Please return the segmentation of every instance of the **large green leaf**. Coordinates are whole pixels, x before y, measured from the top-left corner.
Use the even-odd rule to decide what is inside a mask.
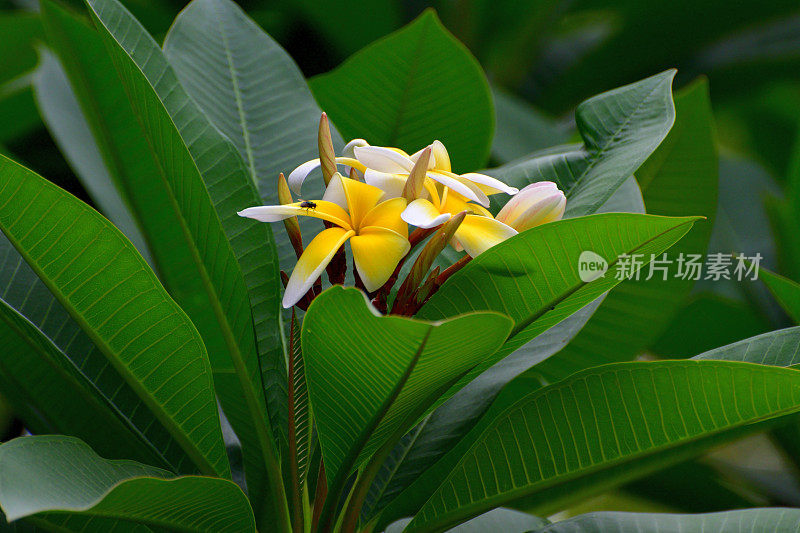
[[[756,508],[752,509],[693,515],[679,514],[635,513],[613,512],[598,512],[581,515],[537,529],[535,533],[603,533],[609,531],[620,533],[658,533],[666,531],[679,531],[683,533],[704,533],[712,531],[716,533],[759,533],[767,531],[794,531],[800,528],[800,510],[785,508]]]
[[[114,67],[98,34],[83,21],[53,2],[45,0],[41,4],[41,15],[49,45],[55,53],[68,78],[66,87],[60,80],[58,64],[45,54],[36,84],[37,97],[46,125],[83,185],[101,211],[113,222],[142,250],[142,242],[135,239],[131,230],[138,228],[146,245],[153,253],[153,259],[161,278],[169,288],[192,263],[187,251],[175,244],[182,240],[179,224],[169,222],[171,210],[168,201],[154,192],[154,176],[158,176],[158,168],[145,138],[137,125],[137,120],[118,77],[113,75]],[[70,93],[74,94],[79,109],[74,108]],[[83,127],[84,122],[89,129],[88,138]],[[172,294],[179,296],[179,292],[170,287]]]
[[[13,12],[4,10],[0,15],[0,34],[5,35],[0,46],[0,53],[5,58],[0,67],[0,83],[4,83],[25,73],[30,71],[35,67],[37,59],[34,43],[42,37],[41,21],[36,13],[21,11]]]
[[[365,508],[365,515],[369,517],[385,506],[455,445],[464,435],[468,433],[504,385],[529,368],[560,351],[569,340],[576,335],[603,299],[599,298],[541,334],[476,377],[424,419],[401,440],[384,463],[370,489]],[[431,494],[437,488],[429,484],[428,489]]]
[[[567,36],[556,34],[550,44],[556,51],[541,62],[533,76],[536,80],[537,100],[544,108],[557,113],[567,110],[594,91],[610,88],[668,65],[677,66],[685,80],[708,73],[717,98],[751,98],[758,88],[774,86],[778,77],[796,79],[797,57],[794,51],[796,21],[797,5],[791,0],[776,0],[767,4],[752,0],[744,0],[735,4],[721,0],[708,0],[699,5],[689,0],[677,0],[668,4],[630,0],[618,0],[612,4],[599,0],[581,0],[572,4],[571,20],[590,20],[585,31]]]
[[[92,383],[125,420],[124,424],[135,428],[150,448],[158,451],[168,467],[177,473],[193,474],[198,470],[190,458],[113,366],[53,295],[4,235],[0,234],[0,296],[3,301],[28,320],[62,351],[86,379]],[[48,422],[50,412],[34,408],[19,413],[30,429],[35,433],[41,430],[51,433],[55,430],[52,422]],[[97,433],[92,418],[85,421],[96,435],[86,440],[105,452],[109,458],[135,458],[139,455],[130,455],[130,448],[139,446],[139,441],[134,439],[127,446],[110,450],[95,441],[105,438],[102,433]],[[9,373],[18,371],[32,373],[25,359],[14,366],[6,366],[7,375],[3,372],[5,393],[11,396],[20,391],[19,380],[29,380],[27,376],[17,376]],[[69,432],[78,431],[81,426],[73,426]],[[55,391],[67,395],[66,391],[57,387]],[[42,396],[39,401],[45,400],[49,396]],[[30,366],[37,364],[32,360]]]
[[[694,357],[691,359],[725,360],[741,361],[774,366],[797,368],[800,363],[800,327],[793,327],[766,333],[734,343],[730,345],[708,351]],[[784,454],[795,466],[800,465],[800,426],[796,417],[792,422],[775,429],[772,434],[776,442],[783,450]]]
[[[103,158],[120,194],[130,202],[146,236],[161,276],[168,288],[197,324],[212,356],[212,365],[217,371],[217,385],[227,411],[241,401],[230,382],[235,376],[227,359],[231,335],[226,336],[219,302],[212,304],[228,294],[215,294],[208,278],[213,278],[220,292],[237,294],[231,305],[237,313],[240,340],[252,372],[256,374],[249,309],[240,282],[225,287],[222,278],[239,279],[238,268],[229,264],[234,260],[230,255],[212,256],[228,249],[223,237],[208,198],[223,199],[216,206],[222,214],[222,224],[246,273],[245,279],[251,291],[251,303],[256,320],[263,371],[276,405],[281,405],[281,390],[285,390],[277,320],[277,289],[273,270],[276,266],[270,244],[268,227],[247,226],[234,212],[242,206],[255,201],[243,164],[236,156],[235,150],[210,127],[200,112],[182,104],[178,89],[173,86],[169,103],[182,109],[181,120],[175,120],[196,153],[206,154],[196,160],[209,185],[207,192],[170,117],[165,117],[162,104],[153,101],[152,89],[142,79],[143,94],[150,94],[153,113],[162,120],[176,145],[176,163],[183,174],[172,172],[163,180],[163,170],[172,163],[166,142],[149,142],[156,126],[139,128],[136,108],[131,107],[121,79],[108,73],[116,69],[100,35],[51,2],[43,2],[43,15],[52,46],[59,52]],[[255,424],[240,424],[237,419],[237,430],[250,445],[247,433]],[[85,160],[90,159],[91,145],[78,154]],[[158,69],[157,54],[152,54],[151,68]],[[165,79],[161,90],[169,91],[169,80]],[[93,174],[83,179],[97,181],[100,176]],[[103,202],[103,208],[113,210],[115,205]],[[253,376],[254,385],[261,389],[260,380]],[[195,212],[193,201],[205,209]],[[217,232],[205,233],[214,226]]]
[[[439,320],[469,311],[492,310],[506,314],[515,320],[515,325],[503,348],[463,378],[469,380],[528,341],[566,318],[619,283],[627,268],[618,258],[624,255],[643,254],[646,263],[651,254],[659,254],[672,245],[689,230],[696,218],[675,218],[636,214],[611,213],[564,220],[536,227],[495,246],[473,260],[449,279],[418,313],[418,317],[429,320]],[[582,280],[579,270],[579,257],[586,251],[595,253],[608,264],[608,272],[596,279]]]
[[[484,533],[488,532],[519,533],[531,532],[548,523],[548,521],[530,514],[514,510],[499,508],[490,511],[461,524],[449,530],[452,533]],[[410,518],[397,521],[386,528],[385,533],[402,533],[404,527],[410,522]]]
[[[761,268],[759,271],[759,278],[764,282],[783,308],[795,323],[800,323],[800,285],[794,281],[780,275]]]
[[[651,273],[644,268],[639,279],[628,280],[615,287],[589,322],[561,353],[538,366],[537,370],[550,382],[557,381],[579,370],[605,363],[631,360],[657,338],[667,326],[686,299],[694,284],[692,277],[682,278],[677,268],[679,256],[703,255],[707,250],[717,202],[718,165],[711,107],[706,82],[699,82],[680,92],[675,100],[676,122],[665,140],[635,174],[641,187],[648,213],[667,216],[702,215],[708,219],[698,224],[668,252],[667,272],[655,270]]]
[[[764,285],[743,279],[739,281],[732,266],[730,279],[702,279],[697,282],[689,305],[680,311],[667,331],[651,348],[661,357],[686,357],[767,331],[785,317]],[[760,199],[777,193],[779,189],[762,167],[750,161],[724,153],[720,155],[720,173],[719,202],[709,249],[709,253],[738,254],[751,258],[759,254],[761,266],[776,264],[776,249],[769,218]]]
[[[601,296],[524,345],[489,368],[463,387],[403,438],[386,461],[371,487],[366,508],[366,516],[370,516],[394,498],[425,470],[439,459],[469,431],[504,385],[522,373],[560,351],[580,330],[602,302]],[[600,209],[604,212],[619,211],[644,213],[644,208],[640,191],[635,179],[629,178]],[[429,486],[431,493],[436,486]]]
[[[0,125],[0,150],[6,153],[5,144],[18,144],[20,138],[31,134],[41,126],[41,120],[38,114],[31,84],[33,77],[30,73],[4,83],[0,83]]]
[[[632,176],[666,137],[676,117],[672,99],[671,86],[675,71],[670,70],[638,82],[593,97],[580,104],[576,111],[576,123],[585,145],[580,149],[527,159],[490,170],[490,174],[520,188],[530,183],[546,180],[556,182],[567,196],[567,216],[577,216],[594,213],[628,177]]]
[[[201,290],[182,301],[203,335],[208,347],[218,396],[230,422],[242,442],[249,489],[256,504],[256,515],[262,518],[262,505],[273,506],[277,517],[285,518],[285,504],[275,441],[265,399],[264,384],[268,385],[274,399],[285,389],[285,365],[280,336],[278,292],[277,257],[269,228],[238,217],[237,209],[258,203],[256,188],[234,146],[214,127],[183,89],[157,44],[133,17],[115,0],[93,0],[89,2],[94,21],[111,57],[159,170],[156,189],[169,200],[174,220],[182,230],[184,247],[189,250],[192,260],[189,271],[181,273],[183,278],[196,276],[201,282]],[[274,421],[281,432],[286,428],[285,422]]]
[[[36,65],[36,56],[35,45],[42,37],[41,23],[37,14],[26,10],[13,11],[5,10],[0,13],[0,35],[4,36],[0,44],[0,55],[3,59],[0,69],[0,143],[10,142],[30,132],[39,126],[40,122],[32,96],[29,73]]]
[[[704,359],[715,360],[723,360],[747,362],[773,366],[790,367],[800,364],[800,326],[769,332],[722,347],[711,350],[695,356],[691,359],[700,360]]]
[[[147,244],[129,207],[117,188],[102,155],[64,71],[56,57],[46,50],[42,50],[34,82],[36,101],[43,119],[52,137],[89,194],[93,202],[131,241],[145,258],[152,264]],[[45,7],[44,14],[50,13],[49,8]]]
[[[519,397],[497,416],[480,424],[481,433],[468,449],[458,450],[462,455],[440,487],[417,514],[407,531],[436,531],[497,506],[506,504],[523,505],[537,513],[553,511],[566,503],[697,454],[711,446],[762,427],[764,422],[800,411],[800,374],[795,370],[725,361],[674,361],[611,364],[583,371],[561,382]]]
[[[129,241],[101,215],[54,185],[0,155],[0,229],[79,325],[203,473],[227,476],[230,471],[222,440],[209,365],[201,338],[191,321],[165,291],[151,270]]]
[[[451,441],[444,454],[439,452],[438,448],[429,445],[416,452],[420,457],[417,461],[423,461],[426,455],[434,455],[439,461],[428,470],[419,469],[412,478],[400,486],[403,491],[382,514],[381,521],[385,522],[416,513],[420,507],[443,482],[454,466],[489,424],[523,396],[530,394],[548,384],[535,367],[524,373],[507,385],[493,401],[482,419],[473,421],[468,429],[459,434],[464,437],[459,441]],[[727,346],[696,356],[695,359],[716,359],[789,366],[794,364],[800,344],[800,327],[770,333]],[[475,381],[481,381],[483,375]],[[434,443],[434,438],[428,437]]]
[[[445,29],[433,11],[426,11],[411,24],[361,50],[335,70],[311,79],[311,88],[322,107],[331,117],[345,137],[362,137],[372,144],[395,146],[410,152],[418,150],[438,139],[446,145],[456,171],[469,171],[482,167],[487,161],[492,140],[494,116],[491,94],[481,67],[464,46]]]
[[[665,468],[620,487],[619,495],[623,497],[630,496],[636,501],[641,501],[651,505],[650,510],[657,510],[660,506],[671,511],[689,513],[704,513],[756,507],[764,504],[763,495],[754,490],[753,484],[749,482],[730,468],[726,468],[714,461],[713,454],[710,458],[702,457]],[[628,506],[628,510],[647,510],[643,508],[634,509]]]
[[[350,469],[364,461],[389,440],[397,440],[437,403],[441,393],[466,372],[493,353],[504,341],[511,326],[510,319],[497,313],[474,313],[437,323],[431,323],[395,316],[379,317],[359,290],[333,287],[316,298],[305,315],[302,332],[302,342],[307,384],[329,484],[335,486],[350,473]],[[394,389],[402,379],[406,380],[399,392]]]
[[[280,172],[287,174],[301,163],[319,157],[317,147],[318,124],[321,112],[302,74],[290,56],[234,3],[227,0],[194,0],[177,18],[164,41],[164,52],[184,87],[218,129],[235,144],[257,185],[264,202],[269,205],[280,204],[277,193],[277,177]],[[296,261],[295,253],[288,238],[283,231],[278,231],[276,239],[282,269],[289,271]],[[323,179],[310,179],[304,184],[303,195],[307,198],[322,198],[324,187]],[[311,220],[301,218],[301,227],[308,232],[314,227]],[[336,150],[343,145],[335,129],[332,133]]]
[[[207,477],[173,477],[168,472],[132,461],[110,461],[102,458],[79,439],[61,436],[17,438],[0,446],[0,505],[9,521],[30,516],[48,529],[47,525],[60,526],[60,530],[104,533],[109,530],[113,519],[122,527],[151,526],[159,530],[225,532],[255,532],[253,514],[241,489],[230,481]],[[87,519],[100,519],[99,523]]]
[[[35,433],[55,433],[73,435],[93,444],[101,452],[112,457],[125,457],[169,468],[174,468],[133,425],[131,421],[118,414],[117,410],[58,347],[30,322],[0,298],[0,345],[4,346],[0,361],[0,372],[4,399],[10,402],[25,421],[27,429]],[[101,426],[103,431],[96,431]]]
[[[304,22],[309,24],[325,38],[325,47],[332,46],[340,55],[349,55],[373,41],[390,33],[404,23],[404,5],[391,0],[373,0],[367,9],[355,9],[353,5],[346,0],[330,0],[323,2],[312,0],[298,0],[292,3],[292,7],[300,11]],[[342,28],[358,28],[358,31],[342,31]]]
[[[536,151],[567,142],[569,138],[569,131],[565,126],[532,106],[523,100],[501,90],[494,88],[493,93],[496,115],[496,127],[491,150],[492,157],[500,163],[506,163],[529,155]]]

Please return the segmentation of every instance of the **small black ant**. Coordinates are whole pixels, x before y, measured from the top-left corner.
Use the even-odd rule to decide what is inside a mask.
[[[315,209],[317,206],[316,202],[310,201],[302,201],[300,205],[301,208],[311,209]]]

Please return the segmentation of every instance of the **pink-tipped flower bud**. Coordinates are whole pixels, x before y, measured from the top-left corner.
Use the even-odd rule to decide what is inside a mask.
[[[566,203],[566,197],[554,182],[544,181],[531,184],[521,190],[507,202],[495,218],[520,232],[543,224],[560,220],[564,214]]]

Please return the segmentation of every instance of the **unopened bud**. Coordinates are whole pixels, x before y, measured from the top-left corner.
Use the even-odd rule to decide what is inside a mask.
[[[326,187],[337,170],[335,157],[335,153],[332,140],[329,121],[326,113],[323,112],[320,119],[318,137],[318,146],[320,158],[321,168]]]
[[[410,173],[406,181],[403,191],[403,196],[409,203],[421,197],[424,190],[424,181],[426,177],[431,155],[431,147],[427,147],[420,155]]]
[[[566,204],[566,197],[554,182],[543,181],[531,184],[525,187],[509,200],[495,218],[520,232],[543,224],[560,220],[563,216]]]

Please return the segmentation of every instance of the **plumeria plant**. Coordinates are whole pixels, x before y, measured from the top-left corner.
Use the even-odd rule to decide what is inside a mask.
[[[748,433],[792,423],[800,408],[797,329],[780,330],[682,360],[636,360],[692,287],[690,280],[628,280],[668,251],[702,251],[707,247],[716,198],[716,153],[706,86],[701,81],[674,95],[671,70],[588,99],[575,110],[576,143],[551,148],[488,168],[494,113],[489,85],[475,60],[427,10],[414,23],[366,47],[335,70],[306,82],[287,54],[230,0],[195,0],[180,13],[160,46],[117,0],[87,0],[84,12],[41,0],[45,41],[35,82],[37,102],[51,132],[100,212],[6,156],[0,156],[0,389],[31,434],[0,444],[0,506],[10,531],[380,532],[487,531],[730,531],[795,530],[800,511],[770,507],[709,514],[588,513],[557,521],[555,516],[599,494],[665,471]],[[645,325],[624,340],[615,335],[620,323]],[[695,192],[674,185],[689,172]],[[628,273],[631,255],[645,258]]]
[[[370,146],[364,139],[355,139],[344,146],[345,153],[353,152],[350,157],[335,157],[327,116],[323,114],[320,122],[319,135],[320,158],[302,164],[289,175],[289,182],[280,174],[278,196],[286,201],[280,205],[251,207],[238,214],[264,222],[282,221],[299,260],[286,284],[282,306],[288,308],[299,303],[304,310],[321,289],[320,276],[326,268],[331,285],[345,282],[347,263],[343,246],[349,240],[352,251],[355,285],[367,294],[378,309],[385,313],[388,309],[387,299],[409,254],[435,231],[416,259],[391,307],[393,314],[413,316],[447,279],[474,257],[518,233],[514,226],[524,229],[562,218],[567,200],[554,182],[539,182],[529,185],[516,201],[506,204],[495,219],[488,208],[490,194],[516,194],[520,191],[493,177],[477,173],[454,175],[446,148],[439,140],[410,156],[398,148]],[[290,183],[299,194],[301,185],[311,170],[321,167],[326,191],[320,200],[291,202]],[[296,216],[308,216],[323,220],[327,226],[304,248]],[[439,268],[429,271],[438,255],[449,242],[455,250],[467,252],[462,258],[441,272]],[[338,164],[349,165],[349,177],[344,177],[336,168]],[[408,235],[408,224],[417,228]]]

